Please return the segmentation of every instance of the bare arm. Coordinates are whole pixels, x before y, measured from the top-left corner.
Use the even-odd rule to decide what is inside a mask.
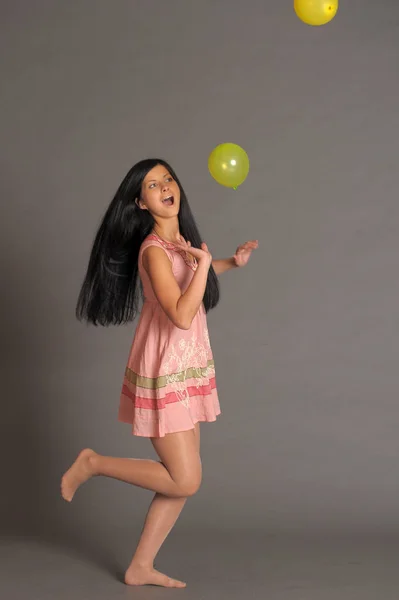
[[[143,253],[143,266],[148,274],[156,297],[165,313],[173,323],[177,327],[181,329],[189,329],[194,318],[199,309],[202,302],[206,286],[211,257],[209,253],[207,258],[205,251],[203,257],[197,257],[198,265],[191,282],[184,294],[181,293],[181,290],[174,276],[171,263],[163,249],[156,246],[149,246]]]
[[[238,266],[235,261],[234,257],[230,257],[232,258],[222,259],[216,259],[212,261],[212,265],[217,276],[218,275],[219,275],[226,271],[237,267]]]
[[[235,254],[231,258],[225,259],[217,259],[212,262],[212,264],[216,274],[219,275],[226,271],[237,267],[241,267],[246,265],[251,255],[252,251],[258,247],[258,240],[253,240],[244,243],[238,247]]]

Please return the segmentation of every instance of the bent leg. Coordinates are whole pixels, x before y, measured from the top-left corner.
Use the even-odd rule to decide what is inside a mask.
[[[63,475],[61,487],[64,500],[71,501],[79,486],[93,476],[106,476],[156,492],[166,496],[178,498],[190,496],[197,491],[201,480],[201,462],[196,447],[196,442],[192,430],[168,434],[162,438],[153,438],[152,442],[156,451],[160,457],[161,462],[145,459],[136,459],[102,456],[89,449],[83,450],[69,470]]]

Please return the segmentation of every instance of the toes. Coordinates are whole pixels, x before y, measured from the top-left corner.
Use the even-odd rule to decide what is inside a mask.
[[[186,584],[183,582],[178,580],[170,579],[169,580],[169,587],[177,587],[179,588],[186,587]]]

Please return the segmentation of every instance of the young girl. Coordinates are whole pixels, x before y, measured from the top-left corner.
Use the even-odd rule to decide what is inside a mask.
[[[129,585],[152,584],[169,587],[185,587],[185,583],[168,577],[154,569],[154,559],[181,512],[188,497],[196,493],[201,483],[200,434],[199,421],[215,421],[220,412],[215,380],[214,364],[205,314],[219,302],[218,275],[228,269],[244,266],[258,244],[254,240],[241,245],[231,259],[213,260],[206,244],[202,242],[183,189],[172,168],[164,160],[150,159],[137,163],[127,174],[105,214],[94,242],[87,271],[79,297],[76,312],[77,318],[96,325],[122,324],[133,320],[137,314],[140,297],[144,301],[125,372],[119,407],[119,420],[132,425],[132,434],[149,438],[160,460],[156,461],[102,456],[90,449],[84,449],[62,479],[61,488],[63,498],[70,502],[79,486],[93,476],[101,475],[117,479],[155,492],[136,551],[125,574],[125,582]]]

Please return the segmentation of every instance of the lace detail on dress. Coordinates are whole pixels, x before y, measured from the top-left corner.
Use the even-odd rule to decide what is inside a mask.
[[[197,389],[203,385],[209,385],[209,379],[215,375],[215,371],[214,366],[208,366],[208,359],[210,348],[209,335],[206,326],[203,331],[204,335],[204,342],[202,343],[198,340],[194,332],[189,340],[181,338],[176,347],[173,343],[162,364],[162,370],[165,374],[167,382],[175,392],[180,402],[188,409],[190,398],[187,386],[187,371],[190,370],[190,379],[194,378]]]

